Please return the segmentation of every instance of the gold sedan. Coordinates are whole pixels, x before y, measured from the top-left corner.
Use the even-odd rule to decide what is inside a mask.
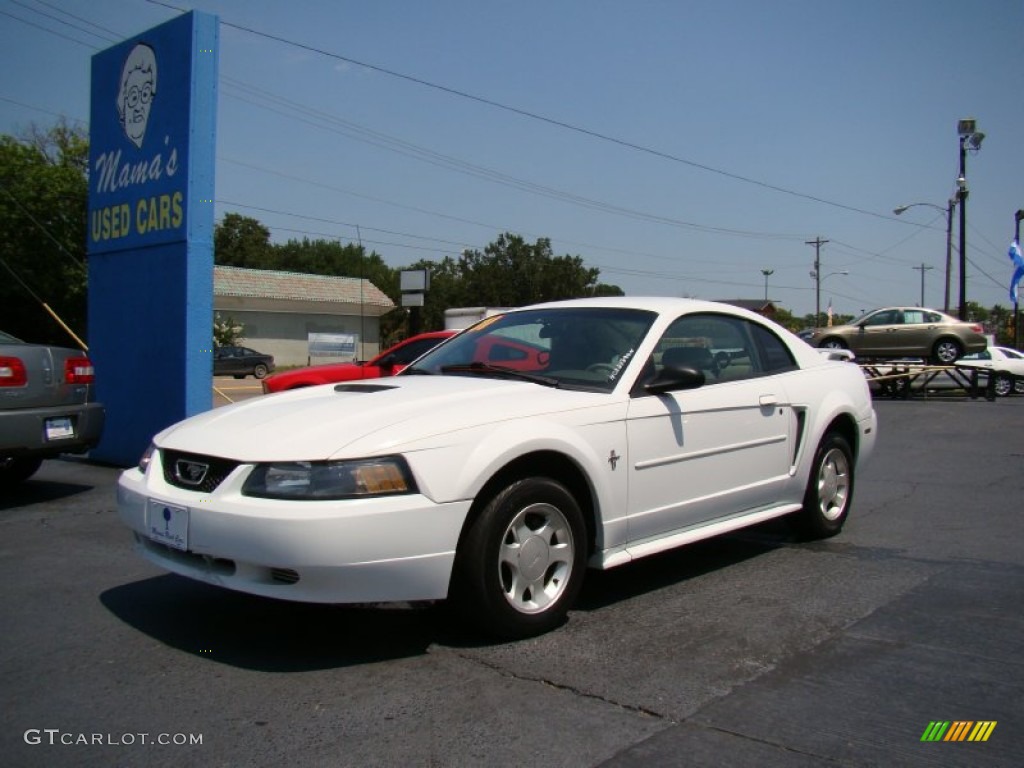
[[[939,365],[951,365],[964,355],[982,351],[988,346],[981,324],[962,321],[938,311],[917,307],[895,307],[872,310],[846,325],[815,329],[808,341],[812,346],[852,350],[859,358],[887,358],[920,357]]]

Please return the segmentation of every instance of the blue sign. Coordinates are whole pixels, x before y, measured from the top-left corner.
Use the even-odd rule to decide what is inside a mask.
[[[88,246],[90,253],[127,249],[186,239],[187,188],[189,140],[190,88],[192,64],[188,17],[181,17],[94,57],[90,133],[90,206],[88,224]]]
[[[97,397],[106,405],[107,417],[103,440],[90,455],[114,463],[133,464],[157,430],[212,406],[213,196],[218,36],[217,17],[192,11],[95,55],[92,64],[88,231],[89,275],[89,347],[97,372]]]

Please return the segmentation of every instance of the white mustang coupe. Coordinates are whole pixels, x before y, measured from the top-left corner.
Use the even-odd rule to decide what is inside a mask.
[[[588,568],[608,569],[657,552],[785,515],[807,536],[824,537],[840,532],[852,504],[855,471],[873,450],[877,422],[865,377],[857,366],[827,358],[798,338],[758,315],[725,304],[668,298],[600,298],[537,305],[490,317],[437,347],[393,378],[312,387],[258,398],[196,416],[160,432],[138,466],[121,474],[118,508],[145,557],[171,572],[227,588],[280,599],[327,603],[367,603],[448,599],[486,632],[502,638],[522,637],[550,630],[564,621]]]

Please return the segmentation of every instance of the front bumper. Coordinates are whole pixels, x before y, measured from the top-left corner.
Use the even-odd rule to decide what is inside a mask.
[[[256,595],[313,603],[355,603],[430,600],[446,598],[458,539],[471,502],[435,503],[419,494],[360,500],[294,502],[241,496],[241,486],[252,465],[239,465],[214,492],[210,494],[183,490],[165,483],[156,453],[146,475],[135,468],[122,473],[118,485],[119,516],[133,530],[138,550],[149,561],[174,573],[211,584]],[[173,508],[187,520],[177,547],[164,543],[152,529],[161,508]]]

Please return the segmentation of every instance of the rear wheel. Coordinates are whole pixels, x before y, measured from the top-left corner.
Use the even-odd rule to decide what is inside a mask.
[[[962,356],[963,352],[962,347],[959,342],[953,339],[941,339],[935,343],[932,352],[932,356],[933,362],[939,365],[951,365]]]
[[[1014,381],[1011,375],[1004,373],[995,373],[995,378],[994,387],[996,395],[1002,397],[1008,396],[1014,389]]]
[[[11,487],[31,477],[40,467],[42,462],[42,458],[24,457],[11,457],[0,460],[0,487]]]
[[[546,632],[562,624],[582,584],[586,555],[586,530],[582,513],[574,497],[562,484],[550,478],[532,477],[515,481],[494,496],[471,525],[459,547],[452,587],[453,600],[467,618],[489,634],[502,638],[522,638]]]
[[[802,509],[796,513],[794,520],[800,533],[809,538],[825,538],[839,533],[845,523],[852,501],[854,486],[854,468],[853,453],[846,439],[835,431],[826,434],[816,450]]]

